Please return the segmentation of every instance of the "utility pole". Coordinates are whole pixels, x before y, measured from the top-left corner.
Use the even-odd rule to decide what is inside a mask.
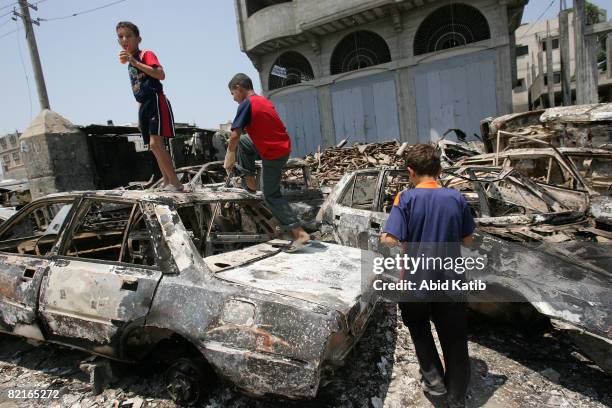
[[[563,106],[567,106],[571,105],[571,82],[570,59],[569,27],[569,12],[565,6],[565,2],[564,0],[558,17],[559,19],[559,32],[560,36],[559,41],[561,68],[561,82],[562,104]]]
[[[592,36],[585,36],[586,15],[585,14],[585,0],[574,0],[574,25],[575,47],[576,73],[576,104],[583,104],[598,103],[598,76],[595,53],[596,37]]]
[[[34,74],[37,86],[39,101],[42,110],[50,108],[47,92],[40,60],[33,28],[32,23],[39,25],[39,21],[32,21],[29,12],[29,7],[36,9],[35,6],[31,6],[26,0],[18,0],[21,10],[21,14],[14,12],[14,14],[22,18],[26,33],[26,38],[28,42],[29,50],[32,62]]]

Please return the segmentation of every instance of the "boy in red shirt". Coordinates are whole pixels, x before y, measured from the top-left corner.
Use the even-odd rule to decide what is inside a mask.
[[[169,138],[174,137],[174,120],[170,103],[164,94],[161,80],[165,79],[165,73],[154,53],[150,50],[140,51],[138,46],[141,41],[138,27],[130,22],[119,22],[116,27],[118,42],[123,48],[119,56],[121,63],[128,63],[128,70],[135,99],[139,102],[139,127],[145,144],[150,146],[150,150],[154,155],[163,177],[164,191],[184,192],[185,188],[178,180],[171,158],[164,146],[163,137]]]
[[[261,181],[264,200],[272,212],[280,222],[282,231],[291,231],[294,241],[286,250],[290,252],[298,250],[311,239],[308,234],[301,226],[295,214],[281,193],[280,185],[283,169],[291,152],[291,145],[289,136],[284,125],[271,102],[266,98],[255,94],[251,80],[247,75],[239,73],[233,77],[228,86],[235,101],[239,103],[238,111],[232,125],[232,132],[224,164],[225,169],[230,173],[236,162],[236,157],[238,153],[238,170],[245,175],[245,188],[253,193],[256,189],[255,178],[255,160],[262,159],[262,170]],[[245,129],[249,134],[242,134]]]

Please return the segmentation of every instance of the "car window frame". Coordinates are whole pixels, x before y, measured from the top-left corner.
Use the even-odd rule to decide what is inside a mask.
[[[66,196],[43,198],[32,202],[26,205],[0,225],[0,237],[12,227],[23,220],[25,214],[35,210],[39,207],[55,203],[59,204],[64,203],[72,206],[59,230],[55,241],[49,252],[43,255],[30,254],[26,254],[7,252],[0,250],[0,253],[15,256],[43,258],[47,259],[56,255],[61,244],[66,227],[71,223],[74,214],[80,203],[81,197],[77,195],[67,195]],[[52,234],[42,234],[41,236]]]
[[[135,206],[138,206],[145,219],[145,224],[149,233],[153,237],[154,233],[150,224],[151,220],[146,214],[143,204],[138,200],[115,197],[93,196],[87,195],[81,198],[76,206],[72,208],[73,213],[69,224],[65,225],[60,240],[60,245],[55,244],[57,247],[55,256],[57,259],[76,260],[83,262],[87,262],[120,266],[124,266],[132,268],[153,270],[163,272],[162,267],[163,263],[159,254],[158,250],[154,249],[156,265],[151,266],[119,261],[113,261],[67,255],[66,251],[74,232],[74,230],[90,208],[88,204],[89,201],[101,201],[115,203],[121,203],[132,204],[132,209],[130,215],[130,219],[134,212]],[[122,254],[123,247],[128,243],[126,241],[129,224],[127,224],[122,237],[122,246],[120,253]],[[157,240],[152,239],[153,246],[161,245]]]

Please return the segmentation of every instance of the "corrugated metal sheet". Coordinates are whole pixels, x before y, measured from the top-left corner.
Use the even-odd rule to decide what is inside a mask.
[[[415,81],[417,112],[417,128],[420,142],[437,141],[448,128],[457,128],[462,130],[468,135],[479,134],[479,123],[481,119],[490,116],[497,116],[496,71],[496,52],[488,50],[419,65],[415,69]]]
[[[322,145],[321,136],[321,127],[316,90],[312,89],[297,91],[286,95],[274,96],[271,98],[280,116],[284,123],[291,138],[292,144],[292,157],[301,157],[305,155],[316,151],[318,145]]]
[[[348,138],[350,143],[359,142],[376,142],[399,138],[399,127],[396,92],[394,77],[392,73],[381,73],[339,82],[333,85],[331,90],[332,94],[333,113],[336,141]]]

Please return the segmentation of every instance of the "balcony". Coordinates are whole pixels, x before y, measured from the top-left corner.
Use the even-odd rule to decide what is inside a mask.
[[[295,17],[295,12],[296,6],[295,2],[286,2],[270,6],[260,9],[244,20],[244,31],[246,44],[244,44],[247,51],[249,51],[261,44],[274,39],[284,37],[297,35],[298,33]]]

